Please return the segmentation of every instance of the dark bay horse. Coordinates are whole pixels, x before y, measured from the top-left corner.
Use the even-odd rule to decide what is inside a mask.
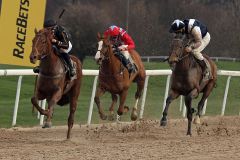
[[[104,37],[98,34],[98,50],[95,56],[95,60],[99,63],[100,67],[99,68],[99,81],[95,97],[95,102],[98,108],[99,114],[101,119],[105,120],[108,117],[104,113],[102,107],[100,103],[100,99],[99,97],[103,95],[106,91],[110,92],[112,96],[112,103],[109,109],[110,113],[108,118],[113,121],[113,110],[114,106],[117,102],[118,96],[119,94],[120,100],[119,107],[117,112],[118,116],[122,115],[124,111],[124,105],[128,92],[128,90],[132,82],[137,82],[137,90],[135,94],[135,104],[132,110],[131,116],[131,120],[137,120],[137,106],[143,90],[146,75],[145,71],[144,66],[139,55],[135,50],[131,50],[130,53],[137,66],[138,70],[134,74],[129,75],[128,70],[123,66],[121,62],[114,54],[112,46],[110,42],[109,37]]]
[[[180,95],[183,95],[185,99],[185,104],[187,109],[188,127],[187,131],[187,135],[191,135],[191,129],[192,115],[194,111],[192,107],[192,99],[196,98],[201,91],[203,93],[202,97],[198,105],[198,109],[196,115],[195,123],[200,123],[200,118],[205,101],[210,94],[212,90],[215,86],[217,78],[217,68],[215,64],[208,56],[204,55],[204,57],[208,60],[211,70],[212,75],[212,79],[205,80],[203,77],[203,73],[201,68],[194,56],[190,53],[185,52],[185,47],[188,41],[185,37],[177,38],[172,41],[170,53],[168,61],[171,67],[172,65],[172,73],[169,96],[166,101],[166,105],[163,112],[163,116],[161,120],[161,126],[165,126],[167,123],[167,118],[168,110],[170,103]]]
[[[75,64],[77,73],[75,78],[72,80],[69,79],[64,65],[54,49],[53,49],[51,41],[54,37],[54,35],[52,31],[48,29],[43,29],[39,31],[35,30],[35,36],[32,42],[33,42],[32,47],[32,51],[30,55],[30,59],[31,63],[35,64],[37,60],[40,60],[40,71],[37,82],[36,91],[35,95],[31,99],[32,103],[37,109],[41,114],[46,116],[46,120],[43,128],[51,127],[51,120],[53,115],[54,105],[57,104],[62,105],[66,104],[70,102],[70,111],[68,119],[68,126],[67,139],[69,139],[71,130],[73,126],[74,120],[74,114],[76,110],[78,97],[80,93],[81,80],[82,76],[82,65],[79,59],[75,56],[71,56],[71,58]],[[38,104],[38,100],[42,100],[46,98],[48,105],[48,110],[43,110]]]

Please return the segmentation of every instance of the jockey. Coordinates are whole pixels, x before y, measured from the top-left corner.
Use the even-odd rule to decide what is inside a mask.
[[[113,45],[114,48],[116,53],[115,55],[121,60],[122,60],[123,65],[127,68],[129,73],[136,72],[136,67],[131,58],[130,53],[129,51],[134,49],[135,48],[135,44],[131,37],[128,35],[126,31],[119,27],[114,25],[112,25],[104,32],[104,36],[110,36],[110,40]]]
[[[182,21],[183,20],[176,19],[171,25],[171,27],[169,31],[171,33],[177,33],[175,34],[181,33],[187,35],[188,39],[192,40],[189,45],[185,47],[185,51],[190,53],[191,52],[198,61],[203,71],[204,77],[207,78],[211,78],[210,71],[206,62],[205,61],[203,56],[201,52],[209,43],[210,41],[210,35],[206,26],[206,25],[195,19],[186,19]]]
[[[69,68],[70,77],[72,77],[76,74],[76,70],[74,68],[72,63],[70,59],[70,57],[68,53],[70,52],[72,48],[72,44],[69,39],[70,39],[69,35],[64,28],[56,23],[56,21],[52,20],[48,20],[44,22],[44,28],[48,28],[52,30],[55,38],[51,40],[53,45],[54,48],[55,46],[55,50],[56,48],[62,57],[63,57]]]

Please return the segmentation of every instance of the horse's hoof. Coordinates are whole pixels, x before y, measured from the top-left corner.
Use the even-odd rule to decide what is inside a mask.
[[[167,120],[161,120],[160,125],[161,126],[166,126],[167,124]]]
[[[110,121],[114,121],[115,117],[114,119],[114,114],[110,114],[109,116],[108,114],[108,120]]]
[[[131,118],[132,121],[136,121],[138,117],[137,115],[132,115]]]
[[[51,122],[45,122],[43,126],[41,127],[44,128],[51,128],[52,125]]]
[[[187,136],[191,136],[190,137],[192,136],[191,132],[187,132]]]
[[[133,110],[131,115],[131,119],[132,121],[136,121],[138,117],[136,110]]]
[[[108,117],[104,114],[100,114],[100,117],[102,120],[106,120],[107,118]]]
[[[128,106],[124,106],[124,111],[122,112],[127,113],[129,111],[129,107]]]
[[[121,120],[121,116],[117,114],[116,120],[118,124]]]
[[[200,124],[200,120],[199,116],[196,116],[194,119],[193,123],[196,124]]]

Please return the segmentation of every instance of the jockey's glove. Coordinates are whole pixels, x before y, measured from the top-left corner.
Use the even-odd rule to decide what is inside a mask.
[[[188,46],[186,48],[185,46],[185,51],[189,53],[190,52],[192,51],[192,47]]]
[[[117,48],[121,51],[127,51],[128,50],[127,46],[128,48],[128,45],[122,45]]]

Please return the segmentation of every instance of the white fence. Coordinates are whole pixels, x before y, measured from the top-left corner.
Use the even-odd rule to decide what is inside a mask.
[[[141,56],[141,59],[147,61],[147,62],[154,61],[158,61],[156,60],[161,61],[165,59],[169,57],[167,56]],[[233,62],[240,61],[240,58],[225,57],[210,57],[212,60],[217,61],[231,61]]]
[[[4,70],[0,70],[0,76],[19,76],[17,88],[16,95],[14,110],[13,117],[12,126],[15,126],[16,124],[18,108],[20,96],[21,86],[22,80],[22,76],[31,75],[35,75],[37,74],[33,73],[32,69],[6,69]],[[150,76],[167,76],[166,86],[164,99],[163,104],[163,110],[165,106],[165,101],[168,95],[169,86],[171,74],[171,70],[147,70],[146,73],[147,77],[145,82],[142,100],[140,110],[140,118],[143,118],[144,109],[147,92],[148,82]],[[93,83],[92,94],[90,102],[88,118],[87,124],[91,124],[92,112],[93,111],[94,99],[96,88],[98,77],[98,70],[83,70],[83,75],[86,76],[95,76],[94,82]],[[223,102],[222,104],[222,108],[221,115],[224,115],[227,100],[228,92],[230,81],[232,76],[240,76],[240,71],[236,71],[218,70],[218,75],[223,76],[228,76],[225,89]],[[182,99],[181,97],[180,110],[180,111],[183,110],[183,116],[185,116],[185,107],[183,107]],[[40,119],[40,125],[42,125],[43,121],[43,116],[41,116]],[[41,102],[43,108],[45,108],[45,101]],[[205,103],[203,113],[205,113],[207,103]]]

